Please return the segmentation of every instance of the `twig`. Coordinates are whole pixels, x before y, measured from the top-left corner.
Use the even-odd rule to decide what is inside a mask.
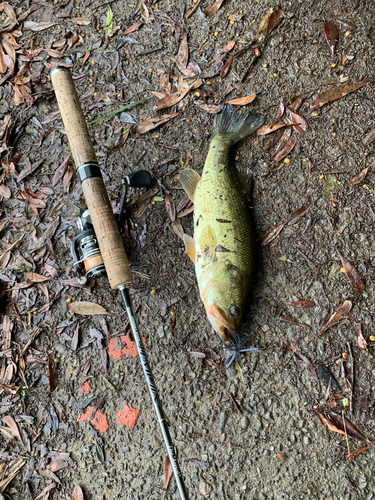
[[[26,233],[24,233],[13,243],[0,255],[0,259],[4,256],[6,252],[13,250],[19,243],[21,243]]]
[[[35,331],[30,338],[24,347],[22,351],[22,355],[24,355],[28,350],[31,344],[35,339],[39,333],[40,329],[38,326]]]
[[[353,408],[352,402],[353,398],[354,384],[354,358],[353,356],[350,342],[347,342],[348,349],[350,354],[351,364],[351,385],[350,404],[350,412],[352,412]]]
[[[344,427],[345,435],[348,450],[348,454],[350,457],[350,450],[348,438],[346,428],[345,418],[344,416],[344,412],[342,409],[342,415]]]
[[[186,16],[186,19],[189,19],[194,12],[196,11],[202,0],[198,0],[196,4]]]

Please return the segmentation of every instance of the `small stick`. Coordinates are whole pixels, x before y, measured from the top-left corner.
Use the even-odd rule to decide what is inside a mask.
[[[38,326],[35,331],[24,347],[22,351],[22,355],[24,355],[28,350],[31,344],[35,339],[39,333],[40,329]]]
[[[344,416],[344,412],[342,409],[342,415],[344,427],[345,435],[348,451],[348,455],[352,454],[350,452],[350,450],[349,444],[346,428],[345,418]]]
[[[347,342],[348,349],[350,354],[351,362],[351,385],[350,404],[350,412],[352,412],[353,408],[352,402],[353,398],[354,384],[354,358],[353,356],[350,342]]]
[[[194,12],[196,11],[202,0],[198,0],[196,4],[186,16],[186,19],[189,19]]]

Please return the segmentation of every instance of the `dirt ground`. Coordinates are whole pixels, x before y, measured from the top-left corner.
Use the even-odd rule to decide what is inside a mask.
[[[118,207],[122,177],[137,169],[150,169],[163,187],[145,202],[130,204],[124,242],[135,276],[130,291],[191,499],[346,499],[374,499],[374,452],[371,447],[350,459],[346,457],[369,444],[351,436],[374,439],[374,265],[375,261],[373,164],[375,4],[369,1],[282,2],[283,19],[264,41],[265,31],[256,38],[259,56],[249,46],[263,17],[278,2],[226,2],[210,17],[204,13],[211,3],[203,0],[187,19],[193,0],[162,0],[139,10],[135,2],[57,1],[53,2],[10,2],[18,18],[13,39],[3,35],[4,54],[16,49],[14,73],[3,67],[0,90],[1,129],[1,247],[2,319],[0,463],[2,495],[10,500],[71,499],[75,485],[81,485],[86,500],[179,498],[173,478],[164,494],[164,465],[166,453],[143,374],[126,327],[126,313],[118,293],[111,290],[104,276],[79,287],[69,247],[77,231],[73,212],[83,201],[82,189],[71,165],[60,166],[69,153],[68,145],[49,80],[49,70],[60,62],[71,69],[88,123],[127,104],[152,96],[148,102],[89,126],[112,205]],[[253,136],[237,146],[234,159],[253,171],[252,213],[257,243],[257,274],[241,334],[251,336],[246,346],[260,348],[243,356],[242,375],[233,365],[224,369],[225,354],[208,321],[199,296],[194,269],[172,224],[162,199],[170,192],[180,215],[187,207],[177,174],[186,166],[201,172],[208,149],[213,115],[198,106],[254,94],[257,98],[248,106],[236,106],[239,112],[253,110],[267,114],[266,124],[275,122],[280,102],[289,107],[301,93],[307,94],[297,113],[308,123],[308,130],[293,130],[296,146],[279,162],[274,161],[275,147],[267,142],[275,135]],[[174,94],[197,78],[183,78],[175,62],[186,24],[190,62],[198,63],[204,83],[172,107],[153,112],[157,98],[149,92],[166,92],[165,78],[169,74]],[[326,90],[354,82],[366,83],[355,91],[312,111],[313,98]],[[76,315],[67,307],[78,300],[101,304],[112,315],[92,316]],[[144,134],[135,131],[149,116],[180,113],[162,125]],[[334,22],[340,35],[333,55],[323,33],[324,22]],[[359,276],[344,271],[337,249],[354,266],[366,285],[362,294],[353,288],[350,275],[358,288]],[[339,322],[318,336],[340,305],[348,306]],[[178,219],[186,233],[193,234],[192,212]],[[260,245],[266,234],[289,221],[269,244]],[[221,61],[218,50],[234,39],[237,44]],[[217,73],[234,53],[231,69],[223,79]],[[357,340],[360,324],[368,349],[361,349]],[[56,380],[56,389],[51,393],[48,359]],[[6,480],[16,464],[21,468],[9,485]],[[291,214],[313,202],[311,208],[290,220]],[[130,200],[135,202],[145,189],[130,191]],[[291,304],[300,300],[311,301],[309,309]],[[131,123],[132,127],[124,143],[118,142]],[[123,34],[138,21],[143,22],[135,31]],[[327,385],[326,369],[336,378]],[[350,184],[368,166],[367,175]],[[106,18],[111,7],[114,20]],[[344,414],[344,428],[337,423]],[[217,67],[214,77],[207,73]]]

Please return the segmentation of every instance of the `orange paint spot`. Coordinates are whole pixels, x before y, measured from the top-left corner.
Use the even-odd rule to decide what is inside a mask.
[[[140,411],[140,408],[136,409],[128,406],[126,402],[125,407],[117,413],[117,423],[121,425],[125,425],[129,427],[131,431],[132,431],[135,425],[138,415]]]
[[[89,421],[90,416],[91,416],[92,411],[94,407],[89,406],[84,414],[80,417],[79,422],[82,422]]]
[[[88,381],[86,381],[83,385],[80,390],[80,392],[84,394],[88,394],[92,389]]]
[[[109,343],[108,350],[109,355],[112,359],[121,360],[124,355],[129,358],[132,357],[134,358],[138,356],[138,353],[135,342],[131,340],[128,335],[123,335],[125,336],[111,338]],[[142,340],[145,345],[146,341],[143,335],[143,332],[141,332]],[[126,345],[120,345],[124,343]]]
[[[109,428],[108,420],[106,414],[104,414],[103,414],[100,410],[96,411],[95,416],[91,421],[95,428],[102,433],[106,432]]]

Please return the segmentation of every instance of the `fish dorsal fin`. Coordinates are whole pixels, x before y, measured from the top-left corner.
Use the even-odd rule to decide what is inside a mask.
[[[187,254],[191,259],[195,264],[196,259],[196,255],[195,242],[194,238],[186,234],[183,235],[183,240],[185,244],[185,249]]]
[[[212,260],[216,260],[216,254],[215,250],[217,246],[216,237],[215,233],[210,225],[204,227],[199,236],[198,243],[204,259],[208,257],[212,259]]]
[[[182,186],[191,201],[194,202],[195,194],[197,186],[201,178],[199,174],[193,170],[188,168],[181,171],[179,175],[179,178]]]

